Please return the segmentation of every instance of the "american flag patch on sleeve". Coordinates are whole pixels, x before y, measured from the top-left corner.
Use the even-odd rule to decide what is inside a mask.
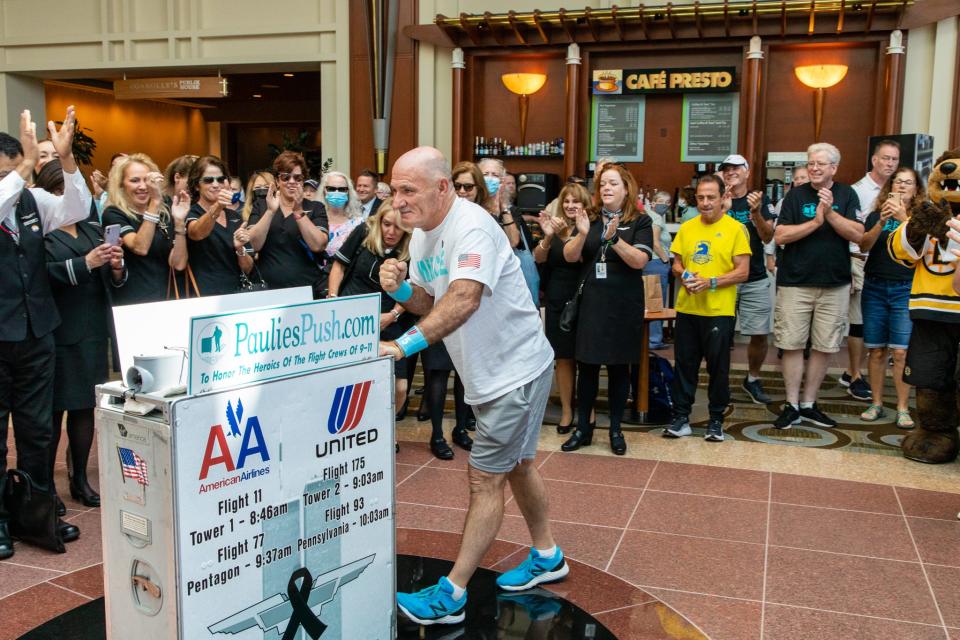
[[[466,253],[458,255],[458,268],[480,268],[481,264],[481,258],[480,254],[474,253]]]

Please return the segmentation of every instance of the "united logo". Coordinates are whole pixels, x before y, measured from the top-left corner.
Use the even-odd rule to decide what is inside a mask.
[[[355,429],[359,424],[363,415],[372,382],[371,380],[337,388],[328,419],[328,431],[332,434],[338,434]]]

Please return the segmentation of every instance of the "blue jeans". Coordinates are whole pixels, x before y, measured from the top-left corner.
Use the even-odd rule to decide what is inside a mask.
[[[671,268],[671,262],[664,263],[658,258],[654,256],[648,263],[642,272],[644,276],[651,275],[657,275],[660,277],[661,287],[664,305],[667,306],[668,286],[668,278]],[[658,346],[663,344],[663,321],[650,322],[649,343],[651,347]]]
[[[909,314],[909,301],[912,281],[897,281],[866,276],[861,298],[864,334],[864,345],[869,349],[888,347],[894,349],[908,349],[912,326]]]

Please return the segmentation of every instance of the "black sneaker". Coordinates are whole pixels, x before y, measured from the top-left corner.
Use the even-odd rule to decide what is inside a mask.
[[[724,439],[724,435],[722,423],[722,420],[717,418],[711,418],[708,423],[706,432],[703,438],[707,441],[714,442],[722,442]]]
[[[872,390],[862,377],[851,382],[847,390],[848,394],[855,399],[863,401],[872,401]]]
[[[771,402],[770,397],[765,393],[760,379],[750,381],[749,378],[745,378],[741,386],[744,391],[749,395],[753,403],[760,404],[767,404]]]
[[[774,428],[786,430],[789,429],[794,425],[800,423],[800,411],[791,404],[785,402],[782,412],[773,423]]]
[[[818,406],[815,402],[811,408],[800,408],[799,414],[802,419],[803,420],[824,428],[832,428],[837,426],[837,422],[819,410]]]
[[[850,375],[846,372],[844,372],[839,379],[839,383],[843,386],[849,388],[852,380]]]

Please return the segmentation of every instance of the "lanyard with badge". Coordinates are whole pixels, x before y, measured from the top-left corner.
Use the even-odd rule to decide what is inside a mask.
[[[613,213],[603,209],[602,212],[607,221],[601,233],[601,242],[600,257],[595,266],[595,276],[598,280],[607,278],[607,266],[605,260],[606,253],[609,247],[612,246],[613,242],[605,240],[605,236],[610,224],[612,224],[613,218],[619,213]],[[616,234],[614,240],[616,240]]]

